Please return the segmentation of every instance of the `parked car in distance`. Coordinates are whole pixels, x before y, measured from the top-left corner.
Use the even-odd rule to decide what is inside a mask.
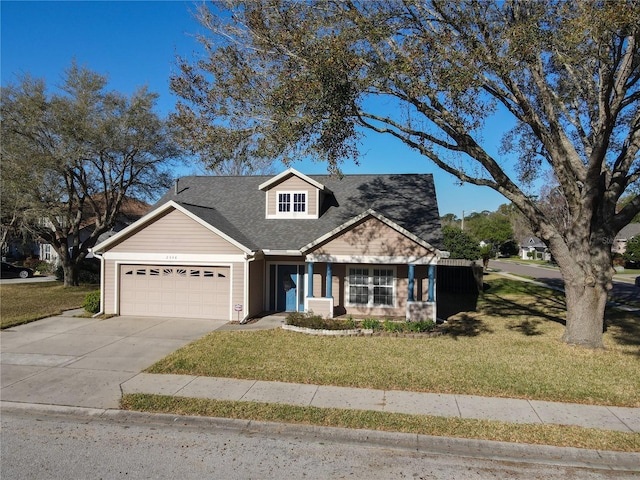
[[[1,262],[0,278],[26,278],[33,277],[34,271],[30,268],[13,265],[9,263],[5,262]]]
[[[640,288],[640,276],[636,277],[635,281],[635,285]]]

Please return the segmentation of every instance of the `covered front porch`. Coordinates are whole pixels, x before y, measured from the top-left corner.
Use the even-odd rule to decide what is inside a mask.
[[[311,259],[307,256],[305,263],[305,288],[304,311],[311,311],[326,318],[332,318],[343,315],[364,316],[381,316],[403,318],[413,321],[430,320],[435,321],[437,313],[436,302],[436,267],[435,258],[409,263],[360,263],[344,263]]]

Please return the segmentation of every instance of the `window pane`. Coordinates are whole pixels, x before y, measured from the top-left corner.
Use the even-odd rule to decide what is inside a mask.
[[[393,286],[393,270],[387,269],[373,269],[373,285],[382,285]]]
[[[289,193],[279,193],[278,196],[278,211],[281,212],[290,212],[291,207],[290,202],[291,202]]]
[[[380,305],[393,306],[393,291],[392,287],[386,287],[374,286],[373,289],[373,301],[375,305]]]
[[[364,286],[354,286],[350,285],[349,290],[349,303],[354,304],[360,304],[364,305],[368,304],[368,287]]]
[[[304,193],[296,193],[298,194],[294,194],[294,212],[305,212],[306,210],[306,194]]]

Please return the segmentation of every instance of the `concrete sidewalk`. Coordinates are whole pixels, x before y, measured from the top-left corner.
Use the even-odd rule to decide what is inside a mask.
[[[122,384],[122,393],[141,393],[221,400],[246,401],[318,407],[377,411],[462,418],[494,420],[513,423],[569,425],[609,430],[640,433],[640,408],[611,407],[503,398],[366,389],[221,378],[180,375],[163,375],[140,373]]]

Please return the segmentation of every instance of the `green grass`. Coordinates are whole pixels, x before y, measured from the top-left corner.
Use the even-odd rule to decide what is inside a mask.
[[[0,314],[1,320],[0,327],[3,329],[22,324],[50,316],[57,315],[66,310],[81,307],[86,294],[100,287],[95,285],[83,285],[79,287],[69,287],[65,288],[61,282],[54,282],[7,284],[0,285]]]
[[[267,421],[397,432],[532,444],[538,444],[602,450],[634,452],[640,451],[640,435],[630,433],[607,431],[571,426],[516,424],[495,421],[403,414],[373,411],[334,409],[248,402],[237,402],[142,394],[124,394],[121,404],[122,408],[150,412],[208,416],[260,421]]]
[[[317,337],[279,330],[259,331],[214,332],[180,349],[149,368],[147,372],[199,375],[394,390],[466,394],[620,406],[640,406],[640,324],[638,316],[616,312],[609,313],[605,343],[608,349],[594,351],[567,345],[560,340],[563,331],[564,301],[562,294],[527,283],[487,276],[490,287],[479,299],[477,311],[461,312],[450,320],[446,334],[433,338],[369,337]]]

